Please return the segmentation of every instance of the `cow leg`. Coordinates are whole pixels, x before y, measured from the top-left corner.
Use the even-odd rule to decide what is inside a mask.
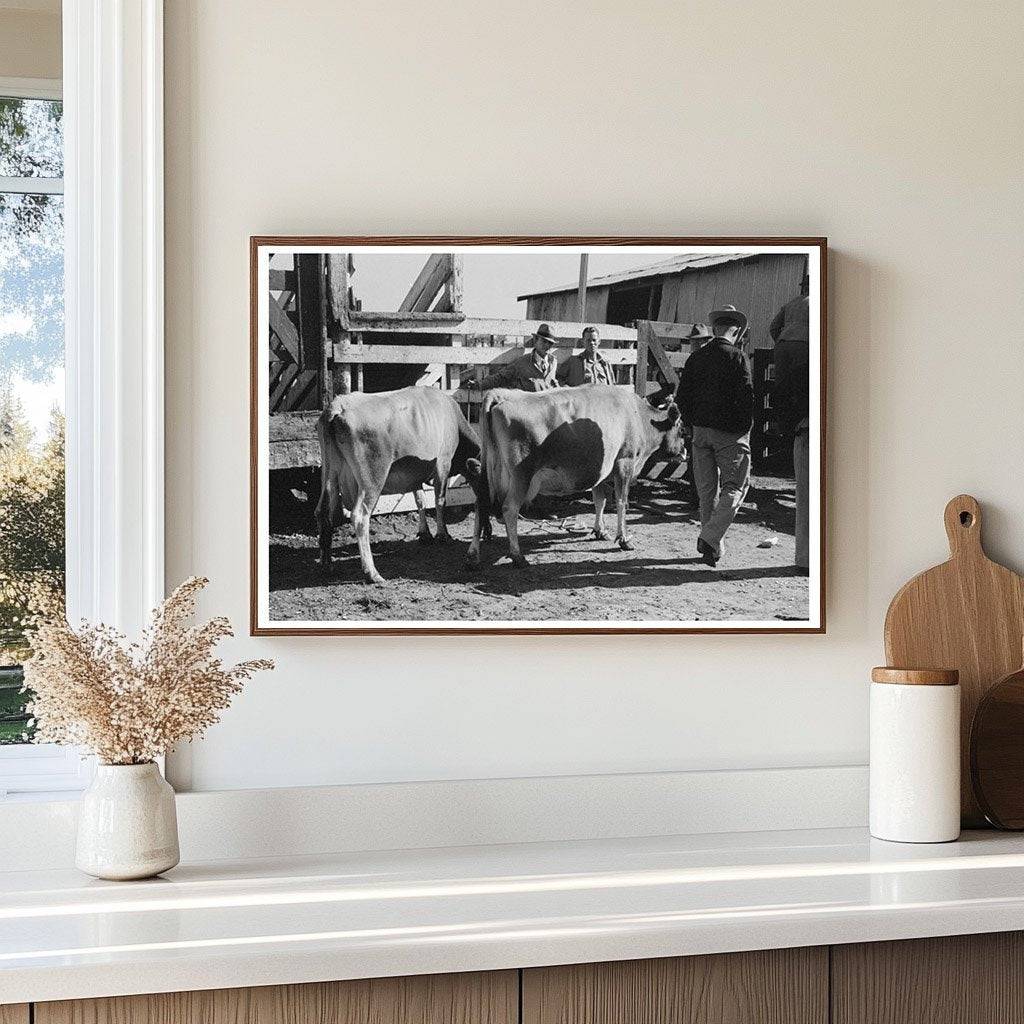
[[[481,537],[483,529],[481,504],[478,498],[475,504],[474,511],[473,537],[466,555],[465,565],[472,570],[480,567],[480,555]]]
[[[521,554],[518,535],[518,519],[521,505],[518,501],[508,498],[503,505],[503,516],[509,543],[511,561],[518,567],[527,567],[530,562]]]
[[[420,543],[427,545],[432,544],[434,539],[430,532],[427,520],[422,489],[418,487],[413,493],[419,516],[418,537]]]
[[[363,573],[369,583],[382,584],[386,582],[376,570],[370,546],[370,520],[380,491],[371,492],[361,488],[353,504],[352,515],[352,525],[357,541]]]
[[[607,484],[601,483],[592,489],[592,495],[595,511],[595,521],[593,531],[593,537],[598,540],[607,540],[608,538],[604,528],[604,511],[608,496]]]
[[[511,485],[502,506],[503,518],[509,543],[511,561],[518,567],[526,567],[530,564],[520,550],[518,531],[518,522],[520,510],[534,496],[529,492],[533,474],[528,475],[521,465],[512,474]]]
[[[325,573],[329,572],[331,565],[334,524],[337,499],[337,492],[336,483],[329,474],[325,474],[322,484],[321,494],[315,513],[319,534],[319,545],[321,570]]]
[[[450,462],[438,465],[434,480],[435,496],[435,511],[437,540],[442,543],[447,543],[452,540],[445,523],[445,515],[448,485],[451,466]]]
[[[616,540],[620,549],[626,551],[635,549],[627,533],[626,513],[628,504],[629,479],[617,479],[615,483],[615,494],[617,506],[618,528]]]
[[[463,472],[474,493],[474,527],[473,540],[467,553],[466,564],[471,567],[478,567],[480,558],[479,551],[481,540],[490,540],[492,536],[488,484],[480,459],[468,458]]]

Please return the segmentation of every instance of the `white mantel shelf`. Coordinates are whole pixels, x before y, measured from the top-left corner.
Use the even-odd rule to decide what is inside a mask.
[[[158,880],[127,884],[99,882],[69,870],[0,873],[0,1003],[517,967],[1024,929],[1024,837],[994,833],[967,833],[958,844],[906,846],[873,841],[860,828],[823,830],[484,846],[181,865]]]

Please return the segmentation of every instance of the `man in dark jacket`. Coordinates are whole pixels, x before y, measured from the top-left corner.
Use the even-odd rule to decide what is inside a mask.
[[[769,332],[775,343],[774,358],[775,380],[772,392],[772,402],[783,437],[792,441],[796,499],[795,564],[803,573],[809,573],[809,281],[806,274],[801,284],[801,293],[780,309],[769,326]]]
[[[690,355],[681,371],[677,399],[683,423],[692,428],[691,448],[694,477],[700,504],[701,529],[696,548],[708,565],[715,566],[723,555],[725,533],[733,522],[747,492],[750,472],[750,435],[753,419],[753,388],[749,363],[739,346],[747,325],[747,317],[731,305],[712,312],[708,319],[714,338]]]

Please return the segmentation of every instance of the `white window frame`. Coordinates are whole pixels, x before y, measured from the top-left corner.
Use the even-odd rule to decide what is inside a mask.
[[[51,90],[32,96],[63,99],[65,143],[65,328],[67,508],[66,529],[68,618],[105,622],[136,636],[164,594],[164,561],[163,24],[163,0],[63,0],[63,83],[4,79],[8,88]],[[53,746],[0,747],[0,795],[55,794],[85,787],[93,768],[74,751]]]

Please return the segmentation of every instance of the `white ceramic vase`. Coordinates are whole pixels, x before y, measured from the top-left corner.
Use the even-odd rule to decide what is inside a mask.
[[[92,783],[82,796],[78,829],[76,864],[81,871],[99,878],[114,880],[127,880],[151,877],[171,868],[180,861],[174,791],[161,775],[156,763],[137,765],[98,765]]]

